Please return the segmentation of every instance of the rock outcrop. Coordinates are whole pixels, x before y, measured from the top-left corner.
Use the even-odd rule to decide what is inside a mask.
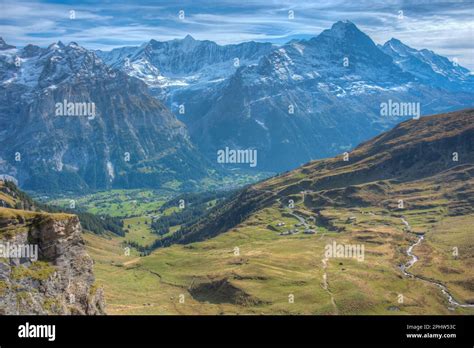
[[[4,208],[0,208],[0,314],[6,315],[23,314],[69,314],[90,315],[105,314],[105,304],[102,290],[95,285],[95,279],[93,273],[93,262],[87,253],[81,234],[82,229],[78,217],[74,215],[64,214],[52,214]],[[13,254],[21,248],[25,252],[21,255]],[[26,253],[28,246],[30,254]]]

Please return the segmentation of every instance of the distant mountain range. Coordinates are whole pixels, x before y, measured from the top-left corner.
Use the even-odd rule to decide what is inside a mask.
[[[91,188],[157,186],[172,179],[198,179],[206,176],[208,169],[217,166],[217,152],[226,149],[256,149],[258,154],[256,170],[278,172],[294,168],[311,160],[339,154],[407,119],[419,116],[407,104],[418,105],[421,115],[437,113],[473,106],[474,77],[468,70],[430,51],[412,49],[394,38],[380,47],[350,21],[340,21],[310,40],[294,40],[282,46],[253,42],[222,46],[210,41],[199,41],[190,37],[163,42],[152,40],[138,47],[122,47],[108,52],[88,50],[73,43],[66,46],[59,42],[47,48],[29,45],[20,50],[0,41],[0,118],[2,146],[0,150],[0,172],[17,177],[26,188]],[[93,103],[98,117],[55,117],[55,105],[64,101]],[[400,112],[381,114],[383,103],[397,106]],[[222,164],[226,169],[237,164]],[[21,162],[14,156],[21,153]],[[131,159],[125,162],[127,152]]]
[[[394,39],[379,47],[350,21],[340,21],[310,40],[294,40],[280,47],[254,42],[237,45],[219,46],[209,41],[198,41],[189,36],[184,39],[165,42],[150,41],[137,48],[129,47],[98,53],[107,63],[145,81],[151,89],[189,128],[192,138],[210,160],[215,160],[217,150],[227,147],[236,148],[254,148],[258,150],[259,160],[258,169],[277,171],[291,169],[312,159],[331,156],[344,151],[412,116],[386,118],[380,115],[380,104],[388,101],[420,103],[421,113],[425,115],[472,106],[474,86],[473,77],[468,70],[428,50],[415,50]],[[185,113],[178,112],[181,104]]]

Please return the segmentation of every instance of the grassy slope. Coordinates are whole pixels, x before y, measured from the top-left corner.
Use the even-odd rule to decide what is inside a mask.
[[[403,123],[392,131],[365,143],[352,152],[348,163],[339,158],[313,162],[294,171],[253,186],[241,198],[264,203],[259,205],[237,226],[209,240],[158,250],[148,257],[124,259],[119,250],[111,251],[99,258],[96,254],[105,251],[90,249],[91,255],[98,260],[96,271],[106,290],[110,313],[138,314],[155,313],[174,314],[231,313],[313,314],[429,314],[474,313],[472,309],[449,309],[446,299],[435,285],[416,279],[404,278],[398,266],[408,260],[405,249],[417,239],[415,235],[407,230],[401,220],[403,215],[415,232],[425,233],[425,241],[413,250],[421,259],[410,271],[443,282],[459,302],[473,302],[473,243],[471,227],[474,221],[470,196],[473,191],[472,167],[454,166],[472,162],[469,142],[472,137],[474,111],[466,111],[452,117],[438,116]],[[280,221],[293,225],[297,220],[286,216],[280,202],[290,197],[296,199],[298,210],[307,214],[317,214],[327,222],[318,224],[318,234],[282,236],[266,227]],[[334,240],[346,244],[364,244],[366,259],[362,262],[352,259],[328,259],[326,269],[322,261],[324,246]],[[238,200],[223,209],[220,219],[225,222],[231,215],[236,204],[247,204]],[[102,240],[90,235],[89,246],[104,243],[110,248],[117,240]],[[451,153],[459,149],[461,163],[451,162]],[[455,260],[450,253],[454,246],[459,246],[459,257]],[[430,178],[425,173],[445,171],[449,172]],[[405,209],[397,208],[398,199],[404,199]],[[303,201],[300,190],[312,190]],[[356,217],[356,223],[347,223],[348,217]],[[395,177],[403,178],[404,182],[389,181]],[[180,294],[184,295],[185,303],[178,303]],[[294,304],[287,301],[290,294],[294,295]],[[240,255],[234,255],[234,247],[240,248]],[[397,302],[400,294],[405,298],[403,303]],[[325,272],[328,286],[323,285]]]
[[[47,219],[60,220],[69,219],[75,215],[64,213],[50,213],[38,210],[31,198],[15,187],[14,189],[7,187],[8,185],[2,180],[0,180],[0,200],[1,200],[11,207],[0,207],[0,239],[5,238],[9,238],[20,232],[27,232],[31,225]],[[13,208],[16,206],[22,206],[29,210],[19,209]]]
[[[324,213],[342,224],[351,216],[355,216],[358,222],[343,233],[323,232],[313,235],[281,236],[265,227],[278,221],[294,224],[296,219],[282,217],[279,207],[275,206],[261,211],[234,229],[211,240],[183,246],[179,245],[159,250],[146,258],[125,257],[115,239],[107,241],[97,236],[87,236],[90,254],[96,260],[95,271],[99,283],[105,287],[109,313],[116,314],[257,314],[261,313],[274,314],[450,314],[445,299],[437,288],[423,282],[402,277],[397,265],[407,260],[404,251],[415,238],[403,230],[403,225],[399,219],[387,216],[383,210],[369,209],[377,215],[369,215],[368,210],[348,209],[329,210]],[[334,240],[340,243],[365,243],[365,262],[359,262],[353,259],[329,259],[327,271],[328,291],[323,288],[323,259],[324,246]],[[194,284],[209,283],[226,278],[232,286],[249,296],[249,303],[240,303],[229,289],[223,289],[225,300],[217,298],[215,291],[211,291],[205,296],[195,300],[188,289]],[[460,300],[473,295],[471,291],[458,291],[448,283],[449,288]],[[404,304],[398,304],[398,294],[404,294]],[[180,294],[185,295],[185,304],[179,303]],[[289,294],[294,294],[294,303],[288,303]],[[234,254],[234,247],[240,248],[240,256]],[[455,313],[466,313],[470,310],[456,309]],[[331,302],[331,293],[334,297],[335,307]],[[440,260],[438,265],[444,265],[444,260]]]

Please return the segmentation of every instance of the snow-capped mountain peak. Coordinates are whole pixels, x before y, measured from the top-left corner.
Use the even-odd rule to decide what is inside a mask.
[[[345,21],[339,21],[333,24],[331,28],[332,29],[325,30],[325,34],[330,35],[341,38],[344,37],[350,33],[352,33],[357,34],[362,33],[357,27],[355,24],[348,20],[343,20]]]
[[[392,50],[397,53],[401,56],[406,56],[412,54],[416,52],[416,50],[404,44],[399,40],[395,38],[391,38],[390,40],[386,42],[383,46],[383,48],[387,48]]]
[[[15,48],[15,46],[10,45],[6,43],[2,37],[0,37],[0,50],[6,50]]]
[[[430,50],[426,49],[417,50],[403,43],[399,39],[392,38],[383,45],[379,47],[383,52],[392,57],[394,63],[404,71],[409,73],[419,79],[434,85],[462,89],[466,88],[470,90],[473,86],[473,82],[469,70],[459,65],[455,60],[451,61],[445,57],[439,55]]]
[[[28,45],[21,49],[9,50],[0,51],[0,82],[2,85],[9,84],[17,84],[22,85],[30,89],[41,88],[46,88],[53,85],[57,85],[71,79],[78,79],[86,77],[92,78],[114,74],[109,66],[102,62],[93,52],[88,50],[74,42],[65,45],[60,41],[50,45],[45,49],[39,47],[34,45]]]
[[[183,41],[186,42],[192,42],[197,41],[189,34],[188,34],[184,37]]]
[[[142,79],[162,99],[173,100],[174,92],[187,86],[197,89],[205,89],[228,78],[240,67],[257,63],[259,58],[273,49],[273,45],[268,43],[246,42],[241,44],[221,46],[214,42],[206,40],[198,40],[187,34],[184,38],[167,41],[158,41],[153,39],[138,47],[124,47],[107,52],[97,51],[98,56],[113,67],[120,69],[130,75]]]

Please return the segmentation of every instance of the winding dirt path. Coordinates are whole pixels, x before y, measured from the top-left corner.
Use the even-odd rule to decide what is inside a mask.
[[[332,293],[329,289],[329,287],[327,279],[327,274],[328,258],[324,258],[322,259],[323,267],[323,272],[324,270],[323,277],[323,282],[322,286],[324,290],[326,290],[330,297],[331,302],[334,308],[334,314],[337,315],[339,314],[337,305],[336,305],[333,294]]]

